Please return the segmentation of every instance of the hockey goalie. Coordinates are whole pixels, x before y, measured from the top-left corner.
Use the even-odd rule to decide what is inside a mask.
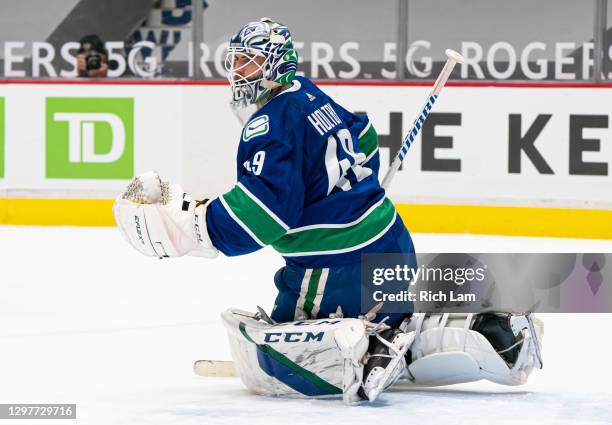
[[[505,313],[413,315],[409,303],[402,312],[381,315],[375,307],[362,312],[360,266],[362,253],[415,253],[410,235],[379,182],[378,136],[367,116],[350,113],[308,79],[296,76],[298,59],[288,27],[266,18],[249,23],[230,39],[226,63],[232,94],[232,107],[243,126],[237,153],[237,183],[219,197],[196,201],[177,184],[165,182],[154,171],[138,176],[116,200],[113,211],[118,227],[127,241],[141,253],[162,258],[188,255],[215,258],[219,251],[228,256],[246,255],[270,244],[285,259],[286,265],[276,272],[273,280],[278,292],[271,315],[229,309],[221,315],[228,334],[236,371],[250,391],[265,395],[340,396],[348,403],[375,399],[402,376],[416,385],[444,385],[484,379],[510,385],[524,384],[532,369],[542,367],[540,352],[541,323],[529,315]]]

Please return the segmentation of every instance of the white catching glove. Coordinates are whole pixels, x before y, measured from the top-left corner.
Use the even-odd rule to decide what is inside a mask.
[[[213,258],[218,255],[218,251],[213,245],[207,232],[206,221],[206,208],[209,201],[194,201],[189,194],[185,193],[180,185],[162,182],[157,172],[149,172],[132,179],[125,192],[116,199],[113,209],[115,220],[120,231],[128,243],[145,255],[162,258],[192,255]]]

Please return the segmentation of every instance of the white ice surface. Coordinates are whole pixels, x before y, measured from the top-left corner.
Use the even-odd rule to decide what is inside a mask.
[[[0,403],[78,403],[78,419],[52,422],[75,424],[273,424],[461,424],[472,425],[525,424],[612,424],[611,315],[545,315],[544,369],[533,374],[528,384],[522,387],[505,387],[484,382],[427,390],[410,390],[397,386],[375,403],[349,407],[336,400],[270,399],[249,394],[238,379],[200,378],[192,374],[192,362],[200,358],[229,359],[229,349],[218,315],[229,306],[252,310],[257,303],[269,310],[275,294],[271,276],[283,262],[269,249],[241,258],[159,260],[143,257],[124,243],[115,228],[53,228],[0,226]],[[414,235],[418,252],[612,252],[612,241],[600,241],[454,235]]]

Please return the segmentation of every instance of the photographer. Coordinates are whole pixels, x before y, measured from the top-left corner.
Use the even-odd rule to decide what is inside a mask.
[[[84,37],[79,40],[80,46],[77,52],[77,69],[79,77],[86,77],[101,78],[107,76],[109,67],[108,64],[108,53],[104,45],[104,43],[95,33]]]

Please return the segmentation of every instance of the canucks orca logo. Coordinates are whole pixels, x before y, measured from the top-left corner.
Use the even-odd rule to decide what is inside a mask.
[[[252,138],[262,135],[267,134],[269,130],[269,119],[268,115],[262,115],[253,119],[246,124],[243,130],[242,138],[244,142],[248,142]]]

